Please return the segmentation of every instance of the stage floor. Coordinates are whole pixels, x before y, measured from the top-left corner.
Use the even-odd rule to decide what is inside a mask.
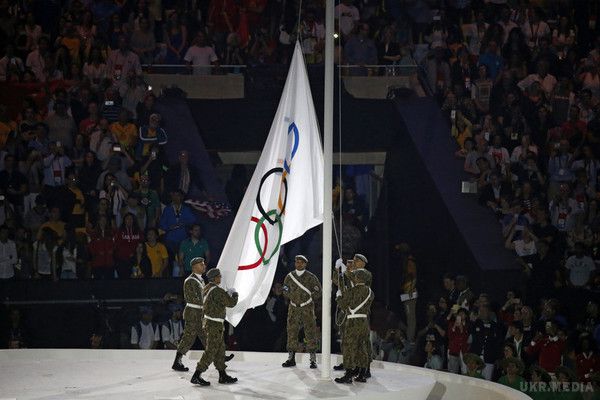
[[[329,381],[321,381],[319,369],[309,370],[306,354],[296,368],[284,369],[280,365],[286,358],[286,354],[268,353],[236,353],[236,357],[229,363],[228,373],[238,378],[239,382],[232,385],[218,385],[218,372],[212,367],[202,376],[212,384],[208,387],[193,386],[189,381],[201,352],[190,352],[190,358],[184,357],[184,362],[191,370],[185,374],[170,370],[174,351],[106,350],[42,350],[22,349],[0,351],[0,399],[37,399],[52,400],[88,399],[169,400],[208,399],[212,400],[243,399],[285,400],[318,399],[394,399],[426,400],[435,384],[435,378],[426,375],[384,368],[372,368],[373,377],[366,383],[355,383],[351,385],[342,385]],[[333,370],[333,377],[341,375]],[[297,361],[302,358],[298,354]]]

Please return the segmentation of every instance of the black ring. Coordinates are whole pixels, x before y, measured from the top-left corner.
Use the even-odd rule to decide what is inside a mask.
[[[287,183],[287,179],[284,177],[282,180],[285,187],[285,194],[282,208],[280,213],[276,215],[275,219],[271,219],[271,218],[264,209],[260,197],[262,187],[265,181],[270,175],[278,172],[283,175],[283,168],[277,167],[266,172],[263,176],[260,183],[259,188],[257,195],[256,202],[257,207],[262,217],[272,225],[278,222],[281,217],[285,211],[287,200],[288,188]]]

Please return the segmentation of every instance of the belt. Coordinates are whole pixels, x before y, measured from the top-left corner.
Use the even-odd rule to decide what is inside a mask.
[[[193,308],[196,309],[203,309],[203,306],[191,303],[187,303],[186,306],[187,307]]]
[[[216,318],[205,315],[204,314],[204,318],[209,320],[221,323],[224,323],[224,319],[220,318]]]
[[[352,314],[345,317],[348,319],[365,318],[367,318],[367,314]]]
[[[290,304],[295,307],[303,307],[311,303],[312,302],[312,298],[306,301],[307,302],[302,303],[299,305],[295,304],[295,303],[290,301]]]

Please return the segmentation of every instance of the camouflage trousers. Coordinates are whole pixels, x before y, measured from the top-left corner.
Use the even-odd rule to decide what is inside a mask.
[[[197,365],[196,370],[201,372],[201,373],[207,370],[211,363],[214,363],[216,369],[220,371],[224,371],[226,367],[224,359],[225,357],[224,328],[223,323],[208,320],[204,319],[204,326],[206,334],[206,346],[203,354]]]
[[[194,343],[197,336],[201,341],[203,347],[206,348],[206,335],[202,326],[203,314],[202,310],[185,307],[183,314],[185,324],[183,333],[177,348],[177,353],[184,355],[190,350]]]
[[[362,368],[368,368],[370,361],[369,352],[365,344],[369,344],[369,326],[367,318],[357,318],[355,319],[347,319],[345,322],[343,337],[343,363],[345,369]]]
[[[296,352],[301,349],[298,343],[298,337],[300,329],[303,328],[306,342],[306,352],[317,352],[317,340],[316,317],[314,311],[314,303],[309,305],[304,307],[297,307],[290,305],[288,310],[287,327],[287,351],[292,352]]]

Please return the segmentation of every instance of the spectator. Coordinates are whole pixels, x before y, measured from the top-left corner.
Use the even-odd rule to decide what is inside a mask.
[[[140,230],[144,231],[146,228],[146,215],[144,207],[139,205],[140,196],[136,193],[130,193],[127,198],[126,204],[121,208],[118,219],[119,225],[123,221],[125,214],[132,214],[137,223]]]
[[[126,279],[131,277],[132,273],[131,259],[136,255],[136,250],[139,244],[144,242],[144,237],[135,217],[132,213],[125,213],[122,224],[115,234],[114,241],[114,256],[117,275],[120,279]]]
[[[493,172],[490,176],[490,183],[483,187],[479,199],[479,203],[488,207],[496,213],[501,205],[501,199],[506,199],[511,197],[512,193],[512,187],[506,182],[502,181],[500,176]]]
[[[577,287],[585,287],[589,285],[591,274],[596,268],[595,264],[591,257],[584,255],[584,251],[585,251],[583,243],[579,242],[575,244],[574,254],[567,259],[565,265],[565,269],[569,272],[568,284]]]
[[[359,11],[353,4],[353,0],[344,0],[335,6],[335,17],[338,21],[338,26],[341,33],[344,37],[348,37],[354,30],[355,26],[360,19],[360,15]]]
[[[481,357],[473,353],[466,353],[463,357],[467,372],[466,371],[466,376],[473,378],[477,378],[484,379],[480,371],[484,368],[485,364],[481,358]]]
[[[377,48],[373,40],[369,36],[369,25],[365,23],[360,24],[358,33],[349,37],[344,47],[344,53],[345,59],[348,64],[356,66],[373,65],[377,65]],[[368,75],[368,71],[364,68],[357,68],[355,67],[350,69],[349,74],[352,75]]]
[[[26,67],[32,71],[36,79],[40,82],[46,82],[47,77],[46,68],[46,62],[50,56],[49,53],[50,44],[48,38],[44,36],[41,36],[38,41],[38,45],[36,49],[32,51],[27,55],[26,62]]]
[[[187,44],[187,29],[186,25],[182,23],[178,13],[176,11],[169,14],[163,35],[166,46],[166,56],[163,63],[171,65],[172,64],[177,65],[182,63],[183,58]],[[219,15],[223,15],[220,12]]]
[[[156,113],[149,116],[149,124],[146,126],[140,126],[139,131],[139,140],[136,151],[136,158],[141,159],[141,158],[150,156],[155,159],[158,152],[152,153],[151,150],[154,145],[162,146],[167,143],[167,135],[164,129],[160,127],[161,115]]]
[[[498,325],[495,321],[491,320],[491,316],[489,306],[483,305],[479,307],[478,316],[473,325],[472,330],[473,341],[471,345],[471,351],[475,354],[480,356],[485,364],[481,373],[485,380],[491,380],[494,370],[494,365],[499,356],[498,352],[502,339]]]
[[[466,374],[467,370],[463,358],[464,355],[468,353],[469,347],[469,342],[470,330],[468,324],[468,317],[466,309],[461,309],[458,305],[454,305],[451,310],[451,314],[448,315],[448,326],[447,330],[448,342],[448,370],[449,372]]]
[[[505,373],[497,382],[512,388],[516,390],[520,390],[523,388],[524,380],[522,376],[524,369],[524,363],[520,359],[513,357],[509,357],[504,360],[502,367]]]
[[[495,81],[498,75],[501,71],[504,65],[504,61],[498,53],[497,43],[495,41],[491,40],[487,45],[485,53],[479,57],[479,65],[485,66],[487,70],[488,74],[492,81]]]
[[[116,85],[120,84],[123,77],[128,77],[131,70],[138,76],[142,73],[140,62],[138,55],[131,51],[126,37],[122,34],[118,39],[118,49],[112,51],[109,56],[107,62],[107,76],[111,79],[113,84]]]
[[[178,158],[179,163],[168,170],[166,178],[166,188],[170,193],[174,190],[179,190],[183,193],[184,197],[188,195],[192,189],[192,185],[195,185],[198,189],[203,189],[202,182],[199,174],[195,167],[189,164],[189,153],[185,149],[179,152]]]
[[[5,48],[4,55],[0,60],[0,82],[8,82],[12,81],[16,79],[18,81],[25,69],[22,59],[15,54],[14,46],[11,44],[7,44]]]
[[[45,122],[49,129],[48,139],[57,143],[58,146],[63,146],[67,148],[72,148],[74,143],[74,139],[77,133],[77,127],[74,120],[67,112],[67,104],[61,100],[57,100],[54,105],[54,114],[48,117]]]
[[[51,279],[56,281],[58,278],[56,268],[55,252],[57,247],[57,235],[50,227],[42,227],[40,230],[41,234],[38,239],[33,244],[33,266],[34,278],[39,279],[49,280]]]
[[[161,330],[161,339],[163,343],[165,349],[169,349],[172,350],[177,349],[177,346],[183,334],[182,307],[180,304],[171,303],[169,305],[169,309],[171,313],[171,317],[167,322],[162,325]]]
[[[443,281],[443,286],[445,291],[447,292],[446,297],[448,301],[449,306],[452,306],[457,303],[459,293],[456,287],[456,278],[454,274],[449,272],[444,274]]]
[[[13,279],[15,276],[15,267],[18,263],[18,257],[15,242],[9,239],[9,229],[5,224],[0,227],[0,280],[4,280]]]
[[[167,249],[163,244],[157,241],[158,237],[158,232],[155,228],[151,228],[146,231],[146,239],[145,250],[151,264],[152,278],[159,278],[164,277],[167,271],[169,256]]]
[[[197,257],[202,257],[208,266],[210,262],[210,252],[208,243],[202,235],[201,225],[194,223],[189,228],[190,237],[182,241],[179,247],[178,256],[177,258],[182,270],[182,275],[188,274],[191,270],[191,260]]]
[[[133,154],[138,137],[137,127],[132,123],[130,121],[130,111],[126,109],[122,109],[119,115],[118,121],[111,124],[110,126],[110,130],[113,136],[121,147],[121,151]]]
[[[28,182],[26,178],[17,168],[15,156],[8,154],[4,157],[4,170],[0,171],[0,191],[5,194],[8,201],[15,206],[19,211],[23,209],[23,200],[27,190],[27,184]]]
[[[51,229],[54,233],[59,241],[63,240],[65,236],[65,222],[61,220],[61,215],[59,207],[51,207],[49,215],[49,220],[41,225],[37,233],[37,239],[40,240],[43,238],[43,233],[44,229]]]
[[[23,225],[26,228],[31,232],[35,232],[36,233],[40,230],[40,226],[48,220],[48,211],[46,207],[46,202],[42,195],[37,195],[35,199],[35,206],[30,209],[25,215]]]
[[[458,297],[456,302],[461,308],[465,308],[469,310],[472,301],[474,297],[472,290],[470,289],[467,277],[463,275],[458,275],[460,276],[456,276],[456,290],[458,293]]]
[[[131,36],[130,42],[132,49],[137,55],[142,64],[152,64],[154,60],[154,55],[156,44],[154,33],[150,29],[150,25],[149,20],[145,17],[141,17],[138,22],[139,28],[134,30]]]
[[[139,243],[136,247],[135,254],[130,260],[130,264],[132,267],[131,278],[148,278],[152,276],[152,267],[151,262],[147,255],[145,243]]]
[[[90,258],[91,275],[95,279],[113,279],[115,276],[115,269],[113,257],[114,251],[114,237],[111,222],[105,215],[100,215],[95,225],[90,233],[90,240],[88,246],[88,251]]]
[[[156,348],[160,340],[160,328],[152,321],[154,314],[152,308],[148,306],[140,307],[141,318],[131,329],[131,340],[130,342],[133,348],[145,350],[154,349]]]
[[[96,47],[91,49],[89,59],[85,63],[83,67],[83,76],[90,80],[92,89],[96,90],[99,89],[104,80],[109,77],[106,63],[105,63],[100,49]]]
[[[60,272],[60,279],[76,279],[78,274],[81,270],[81,266],[83,258],[82,250],[77,242],[75,231],[72,227],[66,228],[65,241],[56,248],[56,265]]]
[[[441,370],[443,367],[443,359],[439,354],[439,350],[436,344],[435,336],[431,335],[428,335],[426,340],[424,349],[426,356],[426,362],[424,368],[436,370]]]
[[[184,195],[181,190],[177,189],[171,192],[171,204],[163,209],[160,219],[159,226],[161,230],[165,231],[165,243],[173,259],[178,252],[180,244],[187,236],[186,227],[194,223],[196,218],[189,206],[183,204],[183,199]]]
[[[145,219],[147,228],[153,228],[158,226],[158,222],[161,214],[161,206],[158,194],[156,191],[150,188],[150,177],[146,174],[141,174],[139,190],[133,193],[139,196],[141,205],[145,211]]]
[[[205,34],[202,32],[198,32],[193,40],[192,45],[185,54],[184,60],[194,74],[199,75],[208,75],[212,72],[209,66],[213,65],[218,66],[218,58],[213,47],[207,43]]]
[[[539,332],[526,349],[527,353],[532,356],[536,356],[537,362],[539,366],[550,373],[554,373],[561,364],[561,359],[566,345],[564,340],[558,336],[558,328],[556,322],[549,320],[545,323],[545,334]]]

